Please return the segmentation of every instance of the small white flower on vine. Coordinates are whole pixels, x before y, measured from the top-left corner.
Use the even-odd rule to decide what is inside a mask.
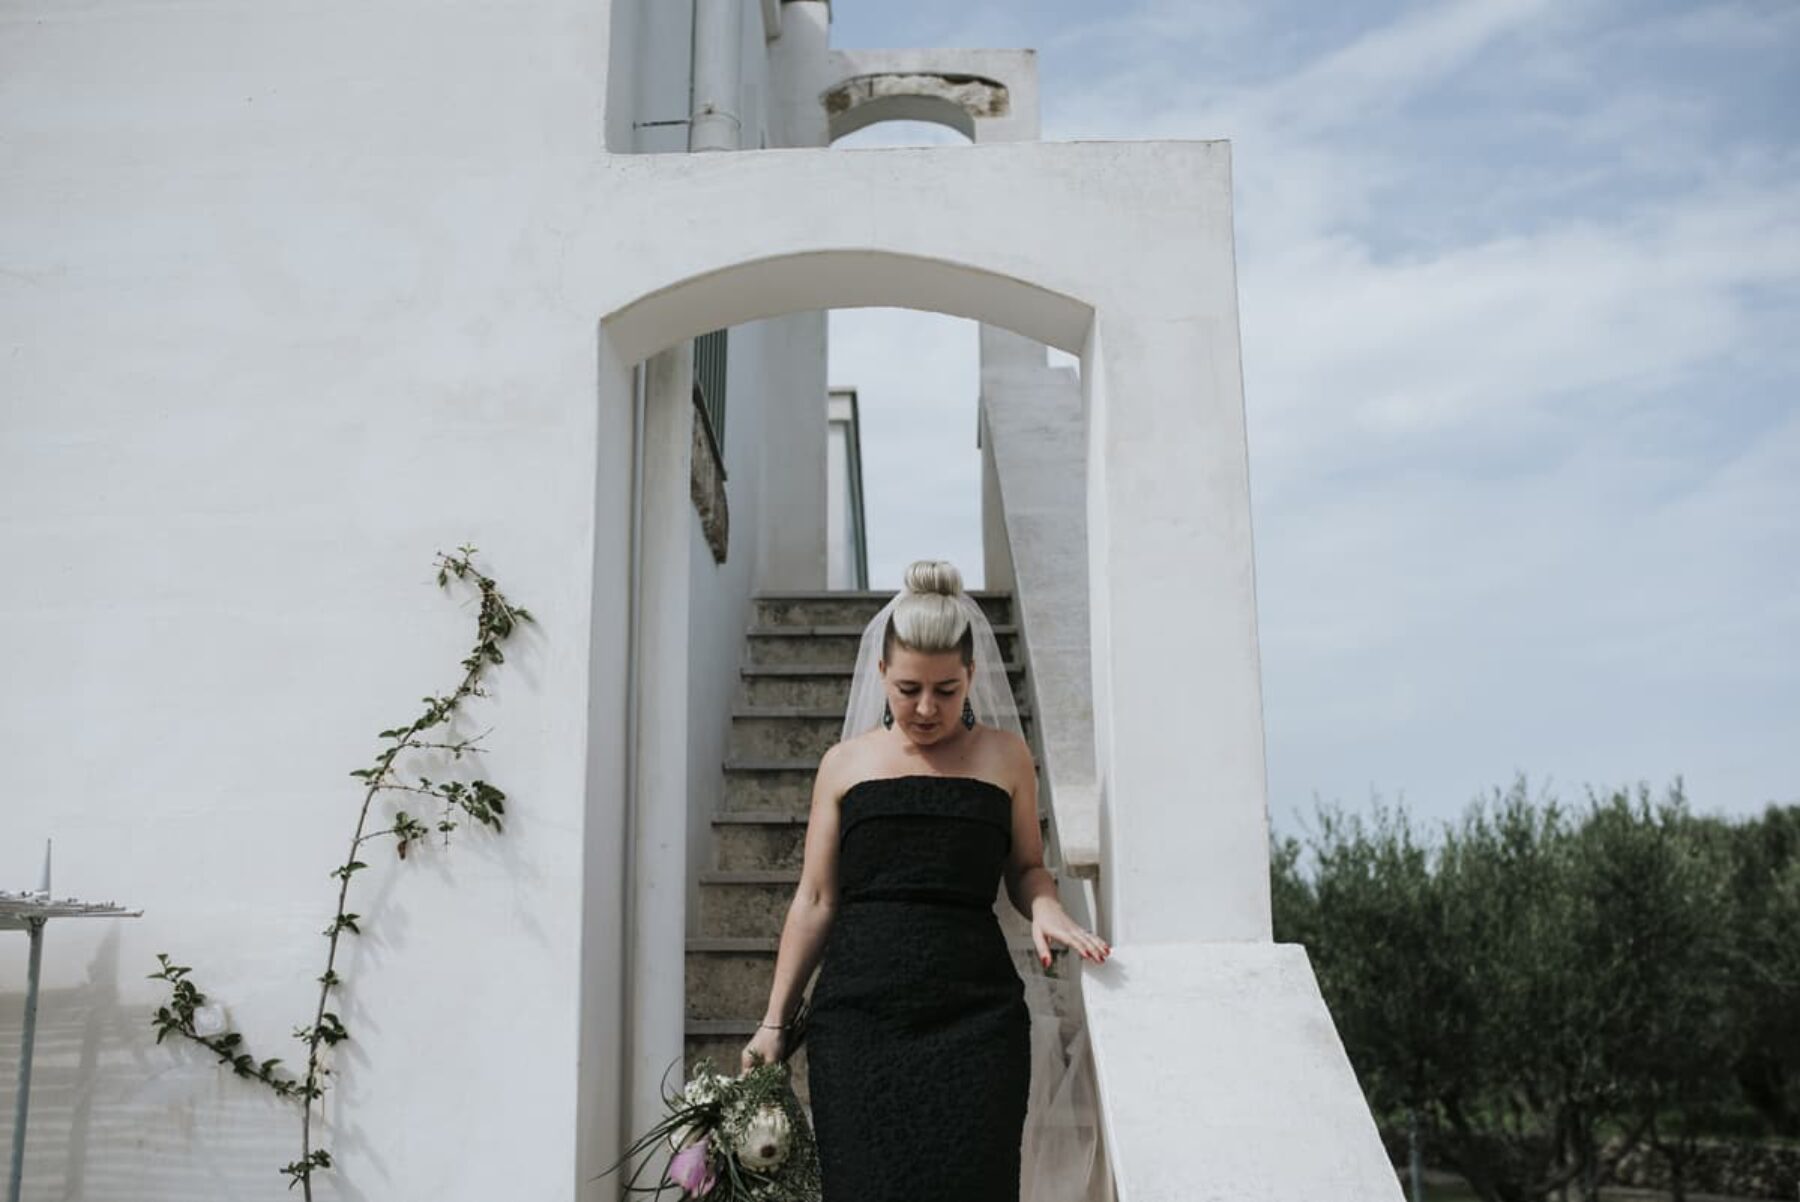
[[[216,1003],[209,1002],[194,1008],[192,1023],[196,1034],[209,1037],[219,1034],[225,1030],[226,1024],[223,1007]]]
[[[684,1097],[690,1104],[703,1105],[716,1101],[720,1095],[720,1083],[717,1075],[702,1072],[689,1081],[684,1088]]]

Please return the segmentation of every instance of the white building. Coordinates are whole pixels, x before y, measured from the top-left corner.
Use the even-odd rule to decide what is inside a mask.
[[[466,734],[491,726],[478,769],[510,797],[504,835],[470,829],[400,865],[382,850],[353,885],[368,936],[347,942],[339,1006],[352,1033],[323,1106],[324,1197],[380,1199],[612,1199],[618,1179],[593,1177],[656,1112],[660,1074],[683,1049],[684,941],[695,935],[756,594],[845,587],[861,544],[854,408],[825,387],[826,310],[864,304],[928,309],[981,321],[985,582],[1012,591],[1065,902],[1116,949],[1085,981],[1108,1158],[1120,1199],[1394,1199],[1399,1193],[1300,948],[1271,943],[1261,703],[1227,150],[1225,142],[1040,143],[1030,51],[832,51],[823,0],[376,0],[241,4],[12,0],[0,22],[0,615],[11,635],[0,727],[6,779],[0,887],[23,888],[53,835],[60,890],[142,906],[144,918],[50,932],[25,1178],[28,1199],[288,1197],[274,1168],[297,1154],[295,1110],[188,1045],[152,1043],[156,952],[186,964],[258,1055],[304,1060],[288,1032],[311,1014],[335,884],[360,799],[349,776],[423,692],[452,688],[473,610],[433,588],[433,555],[473,542],[480,566],[534,616],[465,718]],[[947,123],[973,146],[832,150],[833,138],[894,118]],[[17,1056],[23,960],[0,943],[0,1056]],[[1047,365],[1046,344],[1080,357],[1080,373]]]

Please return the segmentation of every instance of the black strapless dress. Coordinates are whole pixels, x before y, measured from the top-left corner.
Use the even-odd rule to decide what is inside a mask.
[[[841,800],[838,901],[813,992],[807,1039],[810,1100],[825,1202],[1018,1202],[1022,1140],[1030,1081],[1030,1020],[1022,983],[993,907],[1011,840],[1011,797],[1003,787],[977,778],[911,775],[858,781]]]

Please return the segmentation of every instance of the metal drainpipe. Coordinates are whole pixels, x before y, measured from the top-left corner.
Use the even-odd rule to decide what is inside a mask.
[[[625,677],[625,735],[620,878],[622,885],[620,960],[620,1024],[626,1041],[636,1032],[636,1020],[633,993],[636,965],[634,929],[638,898],[634,856],[639,771],[638,730],[639,634],[641,603],[644,449],[647,378],[646,364],[640,362],[633,370],[633,412],[627,602],[627,655]],[[619,1094],[620,1148],[628,1147],[640,1134],[633,1130],[631,1056],[623,1055]]]
[[[742,25],[745,0],[693,0],[692,91],[689,151],[737,150],[740,146],[740,115]]]

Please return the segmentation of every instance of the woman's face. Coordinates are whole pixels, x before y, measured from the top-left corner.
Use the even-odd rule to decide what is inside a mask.
[[[929,745],[952,738],[961,731],[960,722],[963,703],[969,684],[970,671],[957,651],[923,654],[896,645],[893,659],[882,663],[885,690],[896,727],[915,743]]]

